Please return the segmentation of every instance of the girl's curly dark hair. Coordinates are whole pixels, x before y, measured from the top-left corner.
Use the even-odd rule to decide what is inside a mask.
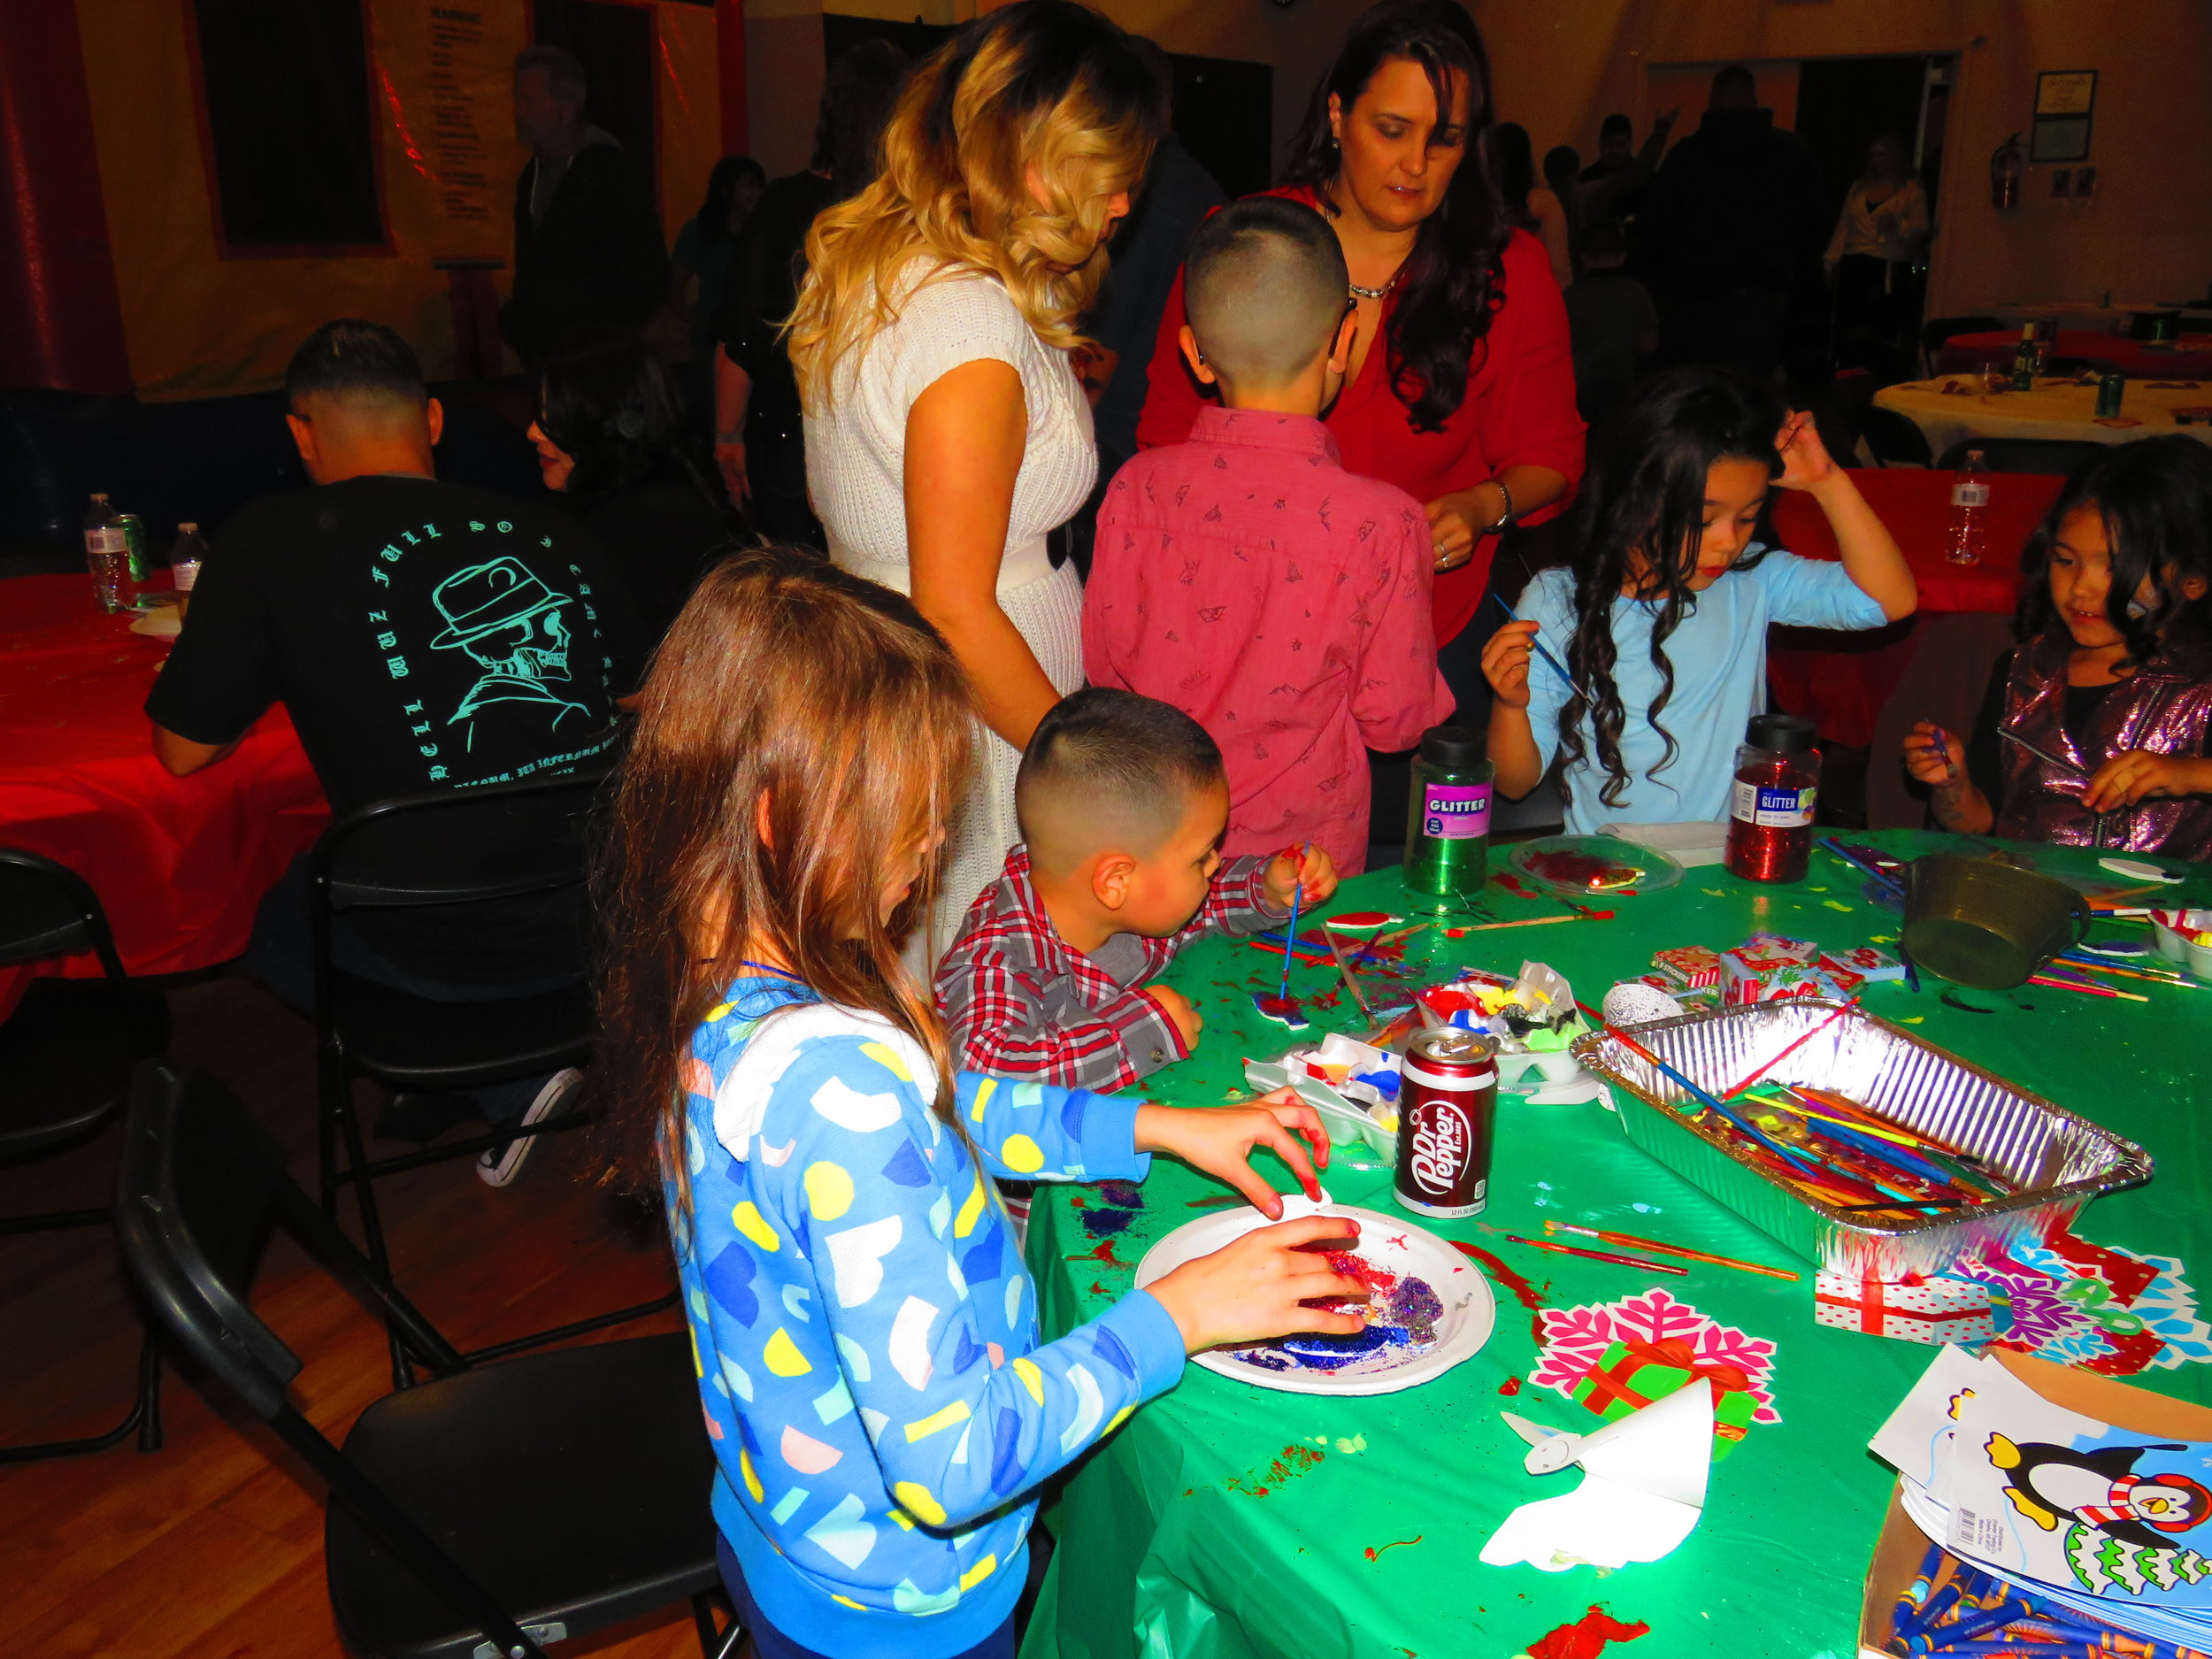
[[[1465,151],[1439,209],[1421,224],[1415,247],[1403,266],[1384,341],[1391,384],[1417,431],[1439,431],[1462,405],[1470,375],[1471,356],[1504,300],[1502,257],[1513,230],[1480,157],[1479,141],[1494,113],[1487,56],[1473,20],[1454,0],[1384,0],[1355,22],[1334,63],[1317,85],[1281,182],[1311,189],[1331,218],[1337,212],[1328,193],[1341,168],[1341,150],[1330,133],[1329,100],[1333,94],[1348,113],[1383,65],[1402,58],[1418,64],[1427,76],[1440,116],[1451,109],[1454,81],[1464,82],[1468,96],[1468,124],[1460,142]]]
[[[2212,591],[2191,600],[2182,588],[2192,576],[2212,587],[2212,449],[2184,434],[2145,438],[2109,448],[2075,468],[2024,549],[2020,565],[2024,582],[2015,631],[2023,641],[2065,629],[2050,596],[2047,572],[2063,521],[2082,507],[2093,507],[2100,512],[2110,549],[2110,578],[2106,597],[2106,617],[2127,642],[2127,655],[2119,666],[2131,672],[2156,653],[2162,637],[2177,629],[2203,636],[2212,634]],[[2131,606],[2147,582],[2152,603],[2139,616]]]
[[[1776,475],[1783,467],[1774,443],[1786,411],[1772,389],[1718,368],[1683,367],[1647,379],[1599,431],[1578,503],[1573,528],[1576,628],[1567,649],[1570,674],[1595,696],[1594,707],[1576,691],[1559,711],[1561,750],[1571,765],[1587,756],[1581,724],[1587,716],[1594,733],[1597,760],[1608,777],[1599,798],[1606,806],[1620,806],[1630,781],[1620,751],[1626,716],[1614,673],[1618,656],[1611,623],[1613,607],[1635,575],[1632,555],[1641,552],[1650,571],[1644,600],[1655,609],[1649,654],[1662,689],[1645,714],[1665,745],[1655,774],[1674,762],[1678,745],[1659,719],[1674,691],[1675,675],[1663,645],[1696,603],[1688,583],[1694,572],[1708,474],[1714,463],[1732,458],[1762,462]]]

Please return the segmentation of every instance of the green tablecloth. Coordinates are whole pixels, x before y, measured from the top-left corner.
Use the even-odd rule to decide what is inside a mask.
[[[1511,1655],[1594,1605],[1651,1626],[1632,1659],[1724,1654],[1793,1659],[1854,1654],[1862,1580],[1892,1478],[1864,1442],[1932,1356],[1932,1348],[1815,1325],[1810,1267],[1630,1145],[1601,1106],[1534,1106],[1502,1094],[1487,1224],[1536,1235],[1547,1216],[1804,1270],[1795,1283],[1697,1264],[1682,1279],[1523,1248],[1465,1222],[1430,1224],[1441,1236],[1479,1242],[1538,1286],[1545,1306],[1606,1302],[1660,1286],[1718,1320],[1778,1344],[1771,1384],[1781,1423],[1756,1425],[1713,1467],[1707,1509],[1692,1537],[1668,1558],[1607,1573],[1483,1566],[1478,1552],[1512,1508],[1570,1490],[1577,1474],[1531,1478],[1500,1408],[1582,1432],[1599,1419],[1552,1389],[1522,1385],[1537,1356],[1532,1315],[1500,1286],[1498,1327],[1481,1353],[1432,1384],[1395,1395],[1317,1399],[1267,1391],[1193,1368],[1074,1471],[1047,1518],[1059,1541],[1023,1659],[1245,1659],[1248,1655]],[[1956,994],[1983,1013],[1947,1006],[1941,982],[1924,975],[1924,991],[1870,986],[1870,1010],[2140,1142],[2159,1166],[2150,1186],[2097,1202],[2078,1225],[2093,1240],[2208,1263],[2207,1150],[2196,1104],[2212,1023],[2212,992],[2137,985],[2147,1005],[2050,990]],[[1766,929],[1846,948],[1895,934],[1897,918],[1862,898],[1860,877],[1823,853],[1802,884],[1764,887],[1701,867],[1671,890],[1615,902],[1617,920],[1418,939],[1439,978],[1461,963],[1510,972],[1526,957],[1550,963],[1593,1004],[1614,980],[1646,971],[1654,949],[1690,943],[1724,948]],[[1094,1239],[1083,1224],[1099,1195],[1086,1188],[1040,1191],[1028,1245],[1048,1337],[1094,1316],[1132,1287],[1134,1265],[1154,1240],[1197,1216],[1220,1186],[1160,1159],[1125,1233]],[[1218,1103],[1242,1087],[1241,1064],[1358,1025],[1348,998],[1297,1038],[1253,1016],[1248,995],[1278,969],[1246,945],[1210,940],[1186,952],[1165,979],[1198,1003],[1208,1023],[1198,1055],[1147,1081],[1150,1097],[1188,1107]],[[1339,1202],[1393,1210],[1388,1170],[1347,1168],[1340,1155],[1325,1181]],[[1347,882],[1328,910],[1412,908],[1392,869]],[[2212,1404],[2212,1365],[2191,1365],[2132,1378],[2141,1386]],[[1907,856],[1949,839],[1895,832],[1870,838]],[[1555,909],[1491,887],[1500,919]],[[2039,849],[2046,868],[2094,872],[2093,856]],[[1296,967],[1293,991],[1324,993],[1334,972]],[[2212,904],[2212,873],[2175,891]]]

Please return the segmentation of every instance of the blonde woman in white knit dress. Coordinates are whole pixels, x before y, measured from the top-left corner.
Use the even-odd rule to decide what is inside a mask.
[[[1052,568],[1045,536],[1075,514],[1093,487],[1096,466],[1089,409],[1069,359],[1077,317],[1092,303],[1105,267],[1104,241],[1143,173],[1164,116],[1161,93],[1117,26],[1071,0],[1024,0],[969,25],[918,68],[884,130],[881,172],[873,186],[820,216],[808,239],[809,273],[789,333],[804,406],[807,469],[814,504],[839,565],[910,595],[963,663],[983,723],[976,780],[949,837],[935,903],[909,962],[931,967],[1018,839],[1012,787],[1021,750],[1044,712],[1080,684],[1080,585],[1072,567]]]

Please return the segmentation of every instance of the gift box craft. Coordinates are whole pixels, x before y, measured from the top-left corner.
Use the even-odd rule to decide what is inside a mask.
[[[1814,1317],[1819,1325],[1933,1346],[1947,1343],[1969,1345],[1990,1340],[1997,1334],[1988,1287],[1974,1281],[1938,1276],[1893,1283],[1867,1276],[1824,1271],[1816,1275]]]
[[[1744,1370],[1725,1363],[1699,1358],[1686,1340],[1670,1339],[1659,1341],[1615,1341],[1607,1348],[1591,1371],[1573,1386],[1573,1398],[1607,1420],[1616,1420],[1673,1393],[1698,1377],[1706,1377],[1712,1384],[1717,1438],[1725,1441],[1741,1441],[1759,1406]]]
[[[1669,989],[1699,989],[1719,985],[1722,969],[1717,953],[1702,946],[1688,946],[1660,950],[1652,958],[1654,969],[1671,983],[1663,987]]]

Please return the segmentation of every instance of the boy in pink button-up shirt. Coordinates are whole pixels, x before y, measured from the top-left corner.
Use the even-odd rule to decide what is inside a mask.
[[[1184,709],[1212,735],[1223,755],[1232,796],[1225,855],[1271,852],[1313,839],[1347,875],[1363,869],[1371,806],[1363,749],[1403,750],[1454,707],[1439,671],[1430,615],[1432,542],[1422,506],[1397,488],[1343,472],[1334,440],[1317,418],[1340,387],[1353,337],[1348,274],[1335,233],[1314,209],[1278,196],[1238,201],[1200,227],[1186,264],[1185,354],[1201,380],[1219,382],[1224,407],[1202,410],[1187,442],[1144,451],[1118,472],[1102,503],[1083,620],[1088,680],[1138,692]]]

